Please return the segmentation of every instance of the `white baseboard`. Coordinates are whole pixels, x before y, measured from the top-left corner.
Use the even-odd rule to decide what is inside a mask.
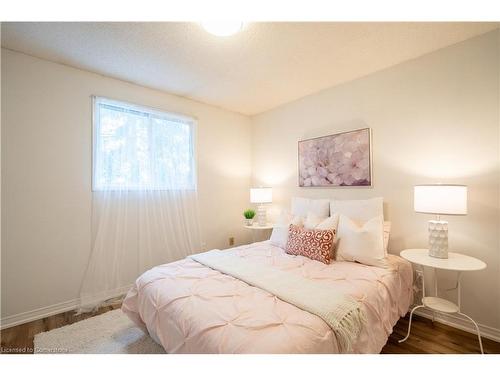
[[[476,334],[475,328],[471,322],[465,318],[459,316],[453,315],[448,315],[437,313],[435,320],[439,322],[464,331]],[[495,328],[491,327],[481,324],[477,323],[480,330],[481,336],[495,341],[500,343],[500,329]],[[432,311],[426,308],[422,308],[417,310],[416,310],[414,314],[430,319],[432,319]]]
[[[80,298],[75,299],[32,310],[27,312],[24,312],[1,318],[0,321],[0,329],[3,329],[26,323],[68,311],[75,310],[80,307]],[[96,304],[99,301],[111,299],[125,295],[132,285],[126,285],[128,286],[120,287],[108,292],[105,296],[101,296],[101,299],[94,300]]]
[[[75,299],[68,301],[59,303],[25,312],[1,318],[0,323],[0,329],[3,329],[26,323],[54,315],[64,312],[69,311],[76,309],[79,305],[79,299]]]

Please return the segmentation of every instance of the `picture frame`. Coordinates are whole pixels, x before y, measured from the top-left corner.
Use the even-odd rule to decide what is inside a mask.
[[[298,187],[372,187],[373,182],[372,165],[372,135],[371,128],[362,128],[299,141],[298,146]]]

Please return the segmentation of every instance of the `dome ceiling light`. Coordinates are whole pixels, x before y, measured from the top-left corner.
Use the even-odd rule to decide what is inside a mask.
[[[214,35],[223,37],[232,35],[238,33],[243,27],[244,23],[240,21],[228,20],[213,20],[211,21],[207,21],[201,22],[201,26],[208,32]]]

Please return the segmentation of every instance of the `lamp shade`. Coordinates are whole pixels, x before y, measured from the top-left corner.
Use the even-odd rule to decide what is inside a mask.
[[[435,184],[433,185],[418,185],[414,187],[414,211],[421,213],[427,213],[441,215],[467,215],[467,186],[463,185],[451,185]]]
[[[258,188],[251,188],[250,191],[250,202],[253,203],[271,203],[272,201],[272,188],[266,187],[260,187]]]

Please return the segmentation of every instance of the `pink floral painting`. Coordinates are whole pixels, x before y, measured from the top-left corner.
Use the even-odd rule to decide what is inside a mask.
[[[336,186],[371,186],[372,179],[371,172],[371,158],[370,129],[366,128],[302,141],[299,141],[298,151],[299,159],[299,187]]]

